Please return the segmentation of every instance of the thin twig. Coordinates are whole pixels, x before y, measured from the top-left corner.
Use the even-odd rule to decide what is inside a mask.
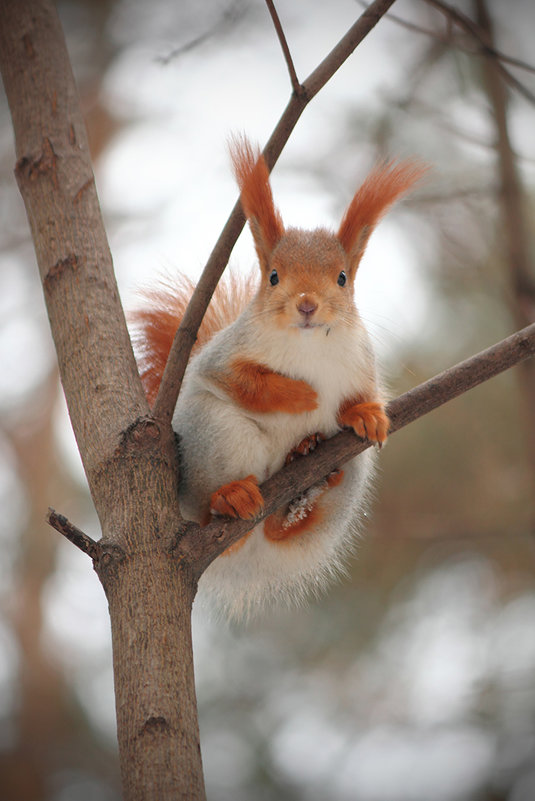
[[[83,552],[88,555],[94,560],[97,558],[98,550],[98,543],[73,524],[63,515],[57,512],[53,509],[49,507],[46,519],[49,524]]]
[[[266,0],[266,4],[272,18],[274,25],[283,53],[287,66],[292,86],[295,93],[302,91],[302,87],[298,79],[292,58],[282,25],[274,4],[272,0]]]
[[[394,433],[413,421],[513,366],[535,355],[535,327],[534,323],[485,350],[452,367],[400,396],[388,405],[387,410],[391,422],[390,434]],[[294,499],[324,476],[370,447],[370,443],[357,438],[351,431],[344,431],[320,444],[313,452],[305,458],[293,461],[260,486],[265,503],[264,511],[256,523]],[[251,529],[251,521],[222,519],[215,520],[202,530],[187,533],[182,544],[196,570],[201,573],[215,557]]]
[[[232,250],[246,222],[239,201],[234,207],[207,262],[173,342],[153,411],[156,418],[171,420],[183,377],[198,330],[213,293],[229,259]],[[305,81],[299,94],[293,93],[264,150],[264,155],[269,171],[273,167],[306,106],[328,81],[393,4],[394,0],[375,0],[364,12],[329,54]]]
[[[224,10],[219,19],[206,31],[170,51],[167,55],[158,57],[154,60],[164,65],[193,50],[216,36],[222,35],[229,30],[233,30],[236,24],[246,12],[242,7],[240,3],[235,2]]]

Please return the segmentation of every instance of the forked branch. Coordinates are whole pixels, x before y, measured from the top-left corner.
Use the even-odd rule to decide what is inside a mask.
[[[266,0],[266,4],[273,21],[274,26],[280,43],[287,66],[293,90],[297,94],[301,92],[303,88],[299,82],[291,54],[285,34],[273,0]]]
[[[216,286],[225,268],[233,248],[245,224],[245,218],[239,200],[235,205],[206,264],[174,340],[154,407],[155,418],[170,420],[175,407],[183,377],[198,330]],[[273,168],[290,135],[307,105],[324,86],[393,4],[394,0],[374,0],[328,55],[303,83],[299,93],[293,93],[264,150],[264,155],[269,171]]]

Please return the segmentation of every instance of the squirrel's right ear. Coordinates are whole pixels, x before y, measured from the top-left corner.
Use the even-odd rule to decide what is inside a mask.
[[[337,236],[348,257],[352,276],[354,276],[371,234],[378,222],[393,204],[410,190],[425,174],[429,168],[426,164],[413,160],[398,162],[388,162],[373,169],[355,195],[344,215]]]
[[[263,271],[267,271],[270,256],[274,248],[284,233],[284,226],[280,214],[274,204],[269,178],[269,172],[259,149],[252,146],[245,136],[233,138],[230,143],[230,150],[235,176],[241,192],[241,201],[244,212],[248,220],[253,237],[257,254]]]

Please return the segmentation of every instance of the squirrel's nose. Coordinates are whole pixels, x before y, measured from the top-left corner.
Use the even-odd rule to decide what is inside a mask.
[[[300,298],[299,302],[297,304],[297,308],[298,312],[306,317],[312,316],[317,309],[318,305],[312,298],[305,296]]]

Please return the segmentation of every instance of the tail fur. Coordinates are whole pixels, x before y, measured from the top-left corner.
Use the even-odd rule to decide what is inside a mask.
[[[173,340],[196,285],[186,275],[179,274],[171,279],[162,278],[154,288],[144,290],[140,293],[143,301],[139,308],[129,314],[129,319],[134,349],[141,378],[149,404],[154,404]],[[255,277],[244,277],[231,273],[229,277],[219,282],[203,320],[192,352],[203,346],[215,334],[233,322],[251,300],[256,289]]]

